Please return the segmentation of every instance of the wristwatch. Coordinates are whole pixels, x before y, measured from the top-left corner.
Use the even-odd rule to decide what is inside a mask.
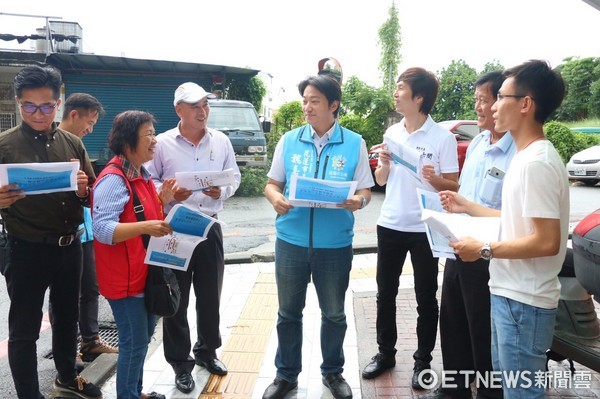
[[[480,251],[480,257],[485,260],[490,260],[494,257],[493,256],[490,244],[491,243],[487,242],[483,244],[483,246]]]
[[[366,196],[362,195],[361,194],[362,200],[362,202],[359,208],[360,209],[362,209],[366,207],[367,205],[367,201]]]

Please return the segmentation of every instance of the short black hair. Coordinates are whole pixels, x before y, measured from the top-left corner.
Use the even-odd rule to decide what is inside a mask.
[[[319,75],[317,76],[310,76],[299,83],[298,87],[300,95],[303,96],[306,88],[309,85],[314,87],[326,97],[329,105],[332,105],[334,101],[338,101],[338,108],[332,112],[336,119],[341,105],[341,88],[339,83],[334,78],[327,75]]]
[[[549,116],[560,106],[565,95],[565,83],[560,73],[556,70],[552,69],[547,61],[539,60],[531,60],[522,64],[506,70],[504,75],[508,78],[513,78],[515,86],[517,90],[517,94],[521,94],[531,96],[535,103],[536,109],[534,116],[537,122],[544,123]]]
[[[476,80],[475,85],[476,88],[484,85],[489,83],[490,90],[492,95],[495,99],[506,77],[501,69],[500,70],[488,72],[483,74]]]
[[[33,65],[22,68],[16,75],[14,79],[14,90],[17,98],[22,98],[22,91],[26,89],[48,88],[52,89],[54,99],[57,100],[60,98],[60,91],[62,84],[62,79],[58,70],[48,65],[39,66],[37,65]]]
[[[435,74],[420,67],[414,67],[406,70],[398,77],[397,82],[398,83],[402,81],[408,84],[412,91],[412,98],[419,96],[423,96],[423,101],[419,110],[420,114],[428,115],[433,107],[437,98],[439,87],[439,83]]]
[[[102,105],[98,99],[91,95],[86,93],[72,93],[66,100],[64,104],[63,114],[62,118],[63,120],[67,119],[69,115],[72,110],[77,110],[81,114],[86,114],[90,112],[97,112],[99,118],[104,117],[105,113],[104,109]]]
[[[150,122],[155,124],[156,120],[152,114],[143,111],[133,110],[129,110],[118,114],[115,118],[108,137],[109,147],[116,155],[120,155],[124,154],[126,148],[133,150],[137,147],[139,140],[138,131],[141,125]]]

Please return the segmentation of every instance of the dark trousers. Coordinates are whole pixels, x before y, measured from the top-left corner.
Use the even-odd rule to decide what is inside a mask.
[[[91,341],[97,339],[99,335],[98,313],[99,305],[99,290],[96,273],[95,264],[95,258],[93,241],[89,241],[81,244],[83,257],[79,302],[79,331],[84,341]],[[53,321],[53,311],[51,303],[48,308],[50,321]]]
[[[193,285],[196,298],[196,314],[197,340],[192,351],[196,359],[207,359],[215,356],[217,348],[221,347],[221,337],[219,329],[220,317],[219,308],[223,281],[224,265],[223,238],[220,224],[215,223],[208,234],[207,239],[198,245],[193,253],[187,272],[176,271],[177,278],[181,289],[181,301],[177,313],[172,317],[163,319],[163,333],[165,358],[177,373],[184,371],[192,372],[196,360],[190,356],[191,347],[190,332],[187,316],[187,311],[191,286]]]
[[[397,341],[396,308],[396,299],[398,292],[400,275],[408,252],[410,252],[414,273],[414,281],[418,315],[416,328],[418,344],[417,349],[413,355],[415,362],[431,363],[432,358],[431,353],[435,346],[438,318],[438,305],[436,296],[437,290],[438,258],[434,258],[425,233],[400,232],[377,225],[378,240],[377,283],[378,290],[377,297],[377,319],[376,323],[377,341],[380,353],[394,357],[396,352],[395,345]]]
[[[6,273],[7,290],[10,299],[8,355],[11,371],[17,394],[20,399],[37,399],[45,397],[40,393],[37,369],[37,344],[43,315],[42,311],[46,289],[50,289],[49,299],[54,309],[52,324],[52,348],[55,365],[61,382],[73,380],[77,374],[75,366],[77,347],[78,300],[82,261],[81,241],[77,240],[70,245],[62,248],[57,245],[33,243],[10,237],[9,264]]]
[[[90,241],[82,243],[83,255],[83,265],[81,283],[79,305],[79,330],[84,341],[89,341],[97,339],[99,332],[98,318],[99,300],[99,291],[96,273],[94,248],[93,241]]]
[[[458,374],[459,371],[477,371],[483,374],[492,371],[491,346],[490,295],[488,284],[489,280],[489,261],[481,259],[474,262],[465,262],[458,258],[457,260],[447,259],[445,266],[442,289],[440,317],[440,330],[441,346],[444,370],[456,371],[457,379],[447,376],[449,382],[457,385],[458,389],[451,391],[454,396],[466,397],[470,398],[471,393],[469,385],[473,378],[465,382],[465,374]],[[488,389],[481,387],[478,391],[478,398],[502,398],[502,389]],[[447,387],[443,392],[452,393]]]

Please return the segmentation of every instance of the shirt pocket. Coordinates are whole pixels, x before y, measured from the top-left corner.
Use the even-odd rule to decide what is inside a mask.
[[[486,173],[483,183],[481,187],[479,195],[482,200],[489,206],[495,208],[499,208],[501,204],[503,180],[491,175]]]

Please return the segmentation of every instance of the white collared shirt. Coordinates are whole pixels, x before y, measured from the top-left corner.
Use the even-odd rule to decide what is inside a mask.
[[[212,171],[222,171],[228,169],[234,169],[235,185],[221,187],[221,194],[219,199],[213,199],[198,190],[182,203],[209,215],[215,215],[223,209],[223,201],[232,196],[240,185],[241,175],[235,159],[235,154],[231,143],[227,136],[221,132],[207,127],[206,133],[197,146],[180,134],[179,126],[157,136],[157,143],[153,160],[149,161],[145,165],[151,175],[158,192],[163,181],[168,178],[175,177],[175,172]],[[178,201],[174,201],[164,207],[166,214]]]

